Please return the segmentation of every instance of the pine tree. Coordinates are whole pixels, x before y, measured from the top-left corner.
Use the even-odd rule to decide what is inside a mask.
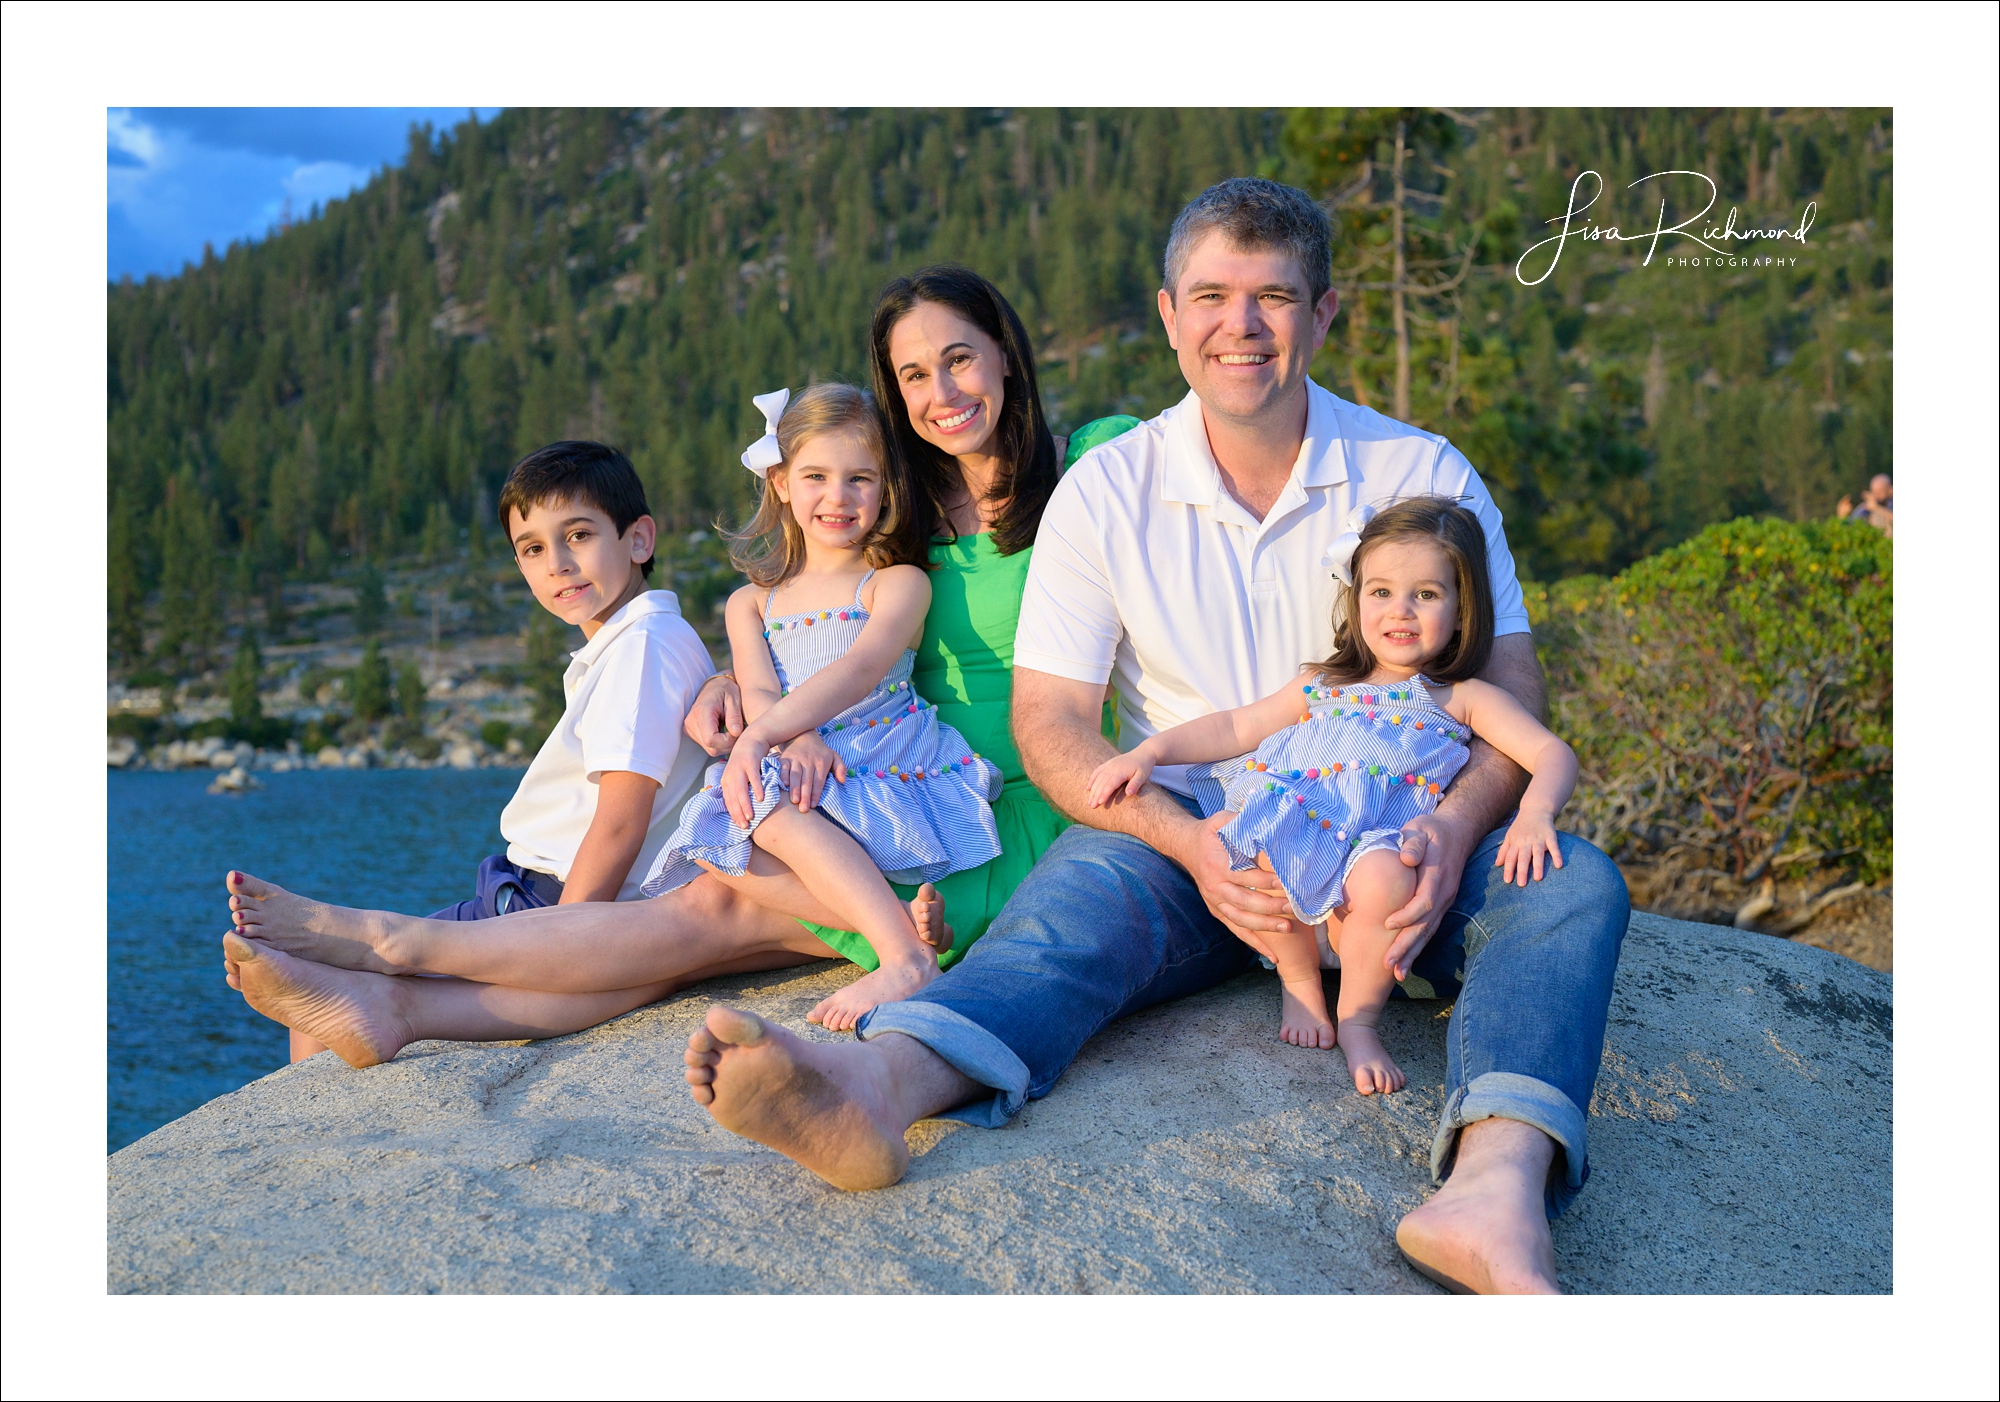
[[[548,613],[538,610],[529,623],[525,638],[527,680],[534,697],[533,719],[535,726],[545,732],[559,720],[566,706],[563,681],[569,660],[565,646],[567,630],[561,622]]]
[[[397,670],[396,697],[397,710],[404,719],[420,727],[424,718],[426,701],[426,689],[416,662],[413,658]]]
[[[376,721],[388,716],[391,706],[391,674],[389,662],[383,657],[378,640],[372,638],[367,642],[361,661],[349,676],[348,697],[354,718],[365,721]]]
[[[108,640],[112,663],[127,670],[138,666],[144,655],[143,623],[144,585],[140,570],[129,497],[121,493],[116,496],[111,517],[108,541]]]
[[[198,675],[209,670],[222,630],[220,590],[215,546],[219,532],[219,512],[215,502],[202,500],[193,469],[185,468],[170,482],[159,516],[158,530],[161,544],[161,631],[158,649],[160,663],[185,675]]]
[[[264,718],[259,689],[262,671],[261,654],[253,631],[245,625],[229,674],[228,680],[231,722],[235,727],[255,729]]]
[[[356,599],[354,610],[354,620],[356,631],[366,637],[379,632],[387,610],[387,604],[382,576],[371,562],[363,565],[357,576],[355,587]]]

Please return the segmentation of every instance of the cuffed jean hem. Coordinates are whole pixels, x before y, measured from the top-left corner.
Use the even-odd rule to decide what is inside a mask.
[[[1543,1131],[1557,1144],[1563,1163],[1561,1173],[1552,1173],[1545,1195],[1545,1212],[1552,1221],[1577,1197],[1588,1176],[1585,1114],[1562,1091],[1536,1078],[1515,1073],[1495,1071],[1478,1076],[1451,1096],[1442,1115],[1432,1153],[1433,1180],[1442,1183],[1455,1159],[1458,1132],[1471,1123],[1495,1117],[1516,1120]]]
[[[937,1116],[987,1128],[1001,1127],[1024,1105],[1030,1082],[1030,1070],[1015,1052],[990,1032],[954,1010],[930,1003],[905,1001],[878,1005],[857,1022],[856,1035],[864,1041],[891,1032],[913,1037],[969,1079],[996,1091],[992,1099],[972,1102]]]

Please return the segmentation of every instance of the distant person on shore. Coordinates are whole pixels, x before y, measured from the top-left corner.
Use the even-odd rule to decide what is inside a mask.
[[[1281,1040],[1303,1047],[1341,1048],[1360,1094],[1399,1092],[1406,1080],[1382,1042],[1377,1027],[1397,980],[1410,971],[1384,962],[1397,934],[1385,922],[1416,895],[1417,872],[1399,859],[1405,823],[1435,812],[1478,737],[1534,776],[1494,860],[1507,881],[1523,886],[1563,864],[1553,820],[1575,787],[1575,755],[1503,689],[1477,679],[1491,657],[1495,614],[1481,526],[1473,513],[1441,496],[1416,496],[1380,510],[1362,505],[1319,563],[1337,578],[1332,656],[1309,663],[1266,699],[1177,725],[1100,764],[1088,783],[1091,808],[1139,797],[1158,765],[1181,765],[1203,816],[1233,815],[1216,833],[1235,871],[1256,868],[1274,875],[1290,906],[1290,927],[1265,937],[1282,984]],[[1337,1028],[1328,1015],[1321,969],[1341,969]]]
[[[989,800],[999,797],[1004,778],[910,683],[932,596],[930,579],[901,531],[912,497],[907,469],[890,455],[872,396],[851,385],[821,382],[792,400],[785,389],[757,398],[769,431],[741,459],[765,484],[759,511],[735,542],[731,561],[752,581],[728,599],[726,620],[744,724],[724,763],[714,765],[643,884],[647,896],[678,890],[707,872],[728,880],[754,901],[854,929],[875,955],[871,973],[831,994],[808,1013],[808,1020],[844,1032],[877,1003],[909,996],[935,979],[952,943],[934,880],[982,866],[1001,853]],[[924,883],[906,906],[888,880]]]
[[[672,833],[675,818],[698,785],[707,754],[682,735],[681,718],[713,670],[706,649],[669,591],[649,589],[656,531],[637,474],[624,454],[598,443],[566,440],[539,449],[514,466],[499,497],[498,512],[525,580],[538,603],[587,638],[564,674],[566,706],[499,818],[507,850],[480,863],[473,897],[433,914],[433,920],[472,921],[558,904],[638,899],[642,879]],[[232,871],[227,879],[238,924],[253,923],[263,881]],[[290,1054],[294,1062],[326,1049],[322,1043],[293,1029]]]
[[[1885,474],[1876,474],[1858,502],[1847,496],[1842,497],[1835,508],[1838,518],[1873,526],[1889,538],[1893,538],[1893,488],[1891,478]]]

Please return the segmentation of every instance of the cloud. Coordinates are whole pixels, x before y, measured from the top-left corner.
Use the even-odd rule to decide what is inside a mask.
[[[223,252],[232,241],[260,239],[285,217],[306,218],[312,207],[349,194],[385,165],[402,161],[412,120],[446,127],[466,118],[460,109],[196,109],[116,108],[107,110],[107,228],[110,277],[177,274],[185,264],[198,261],[206,244]],[[498,109],[482,109],[481,120],[488,120]]]

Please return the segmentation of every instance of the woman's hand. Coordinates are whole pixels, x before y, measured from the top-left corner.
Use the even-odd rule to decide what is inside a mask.
[[[720,783],[725,807],[737,827],[747,830],[753,823],[755,805],[765,797],[761,764],[770,747],[762,740],[746,732],[732,747]]]
[[[1141,746],[1104,762],[1092,773],[1088,789],[1089,807],[1097,808],[1115,801],[1121,790],[1125,796],[1136,797],[1149,779],[1154,767],[1153,762],[1146,757]]]
[[[707,681],[699,691],[684,721],[685,733],[713,757],[719,758],[731,753],[733,746],[745,729],[740,690],[732,677],[727,674],[718,674]]]
[[[1558,870],[1563,864],[1551,815],[1523,808],[1510,828],[1496,856],[1495,865],[1503,867],[1505,882],[1525,887],[1528,883],[1531,869],[1534,881],[1543,880],[1545,857]]]
[[[802,812],[807,812],[822,799],[829,774],[837,782],[845,783],[847,770],[843,760],[814,732],[807,732],[784,744],[781,751],[786,783],[793,801]]]

